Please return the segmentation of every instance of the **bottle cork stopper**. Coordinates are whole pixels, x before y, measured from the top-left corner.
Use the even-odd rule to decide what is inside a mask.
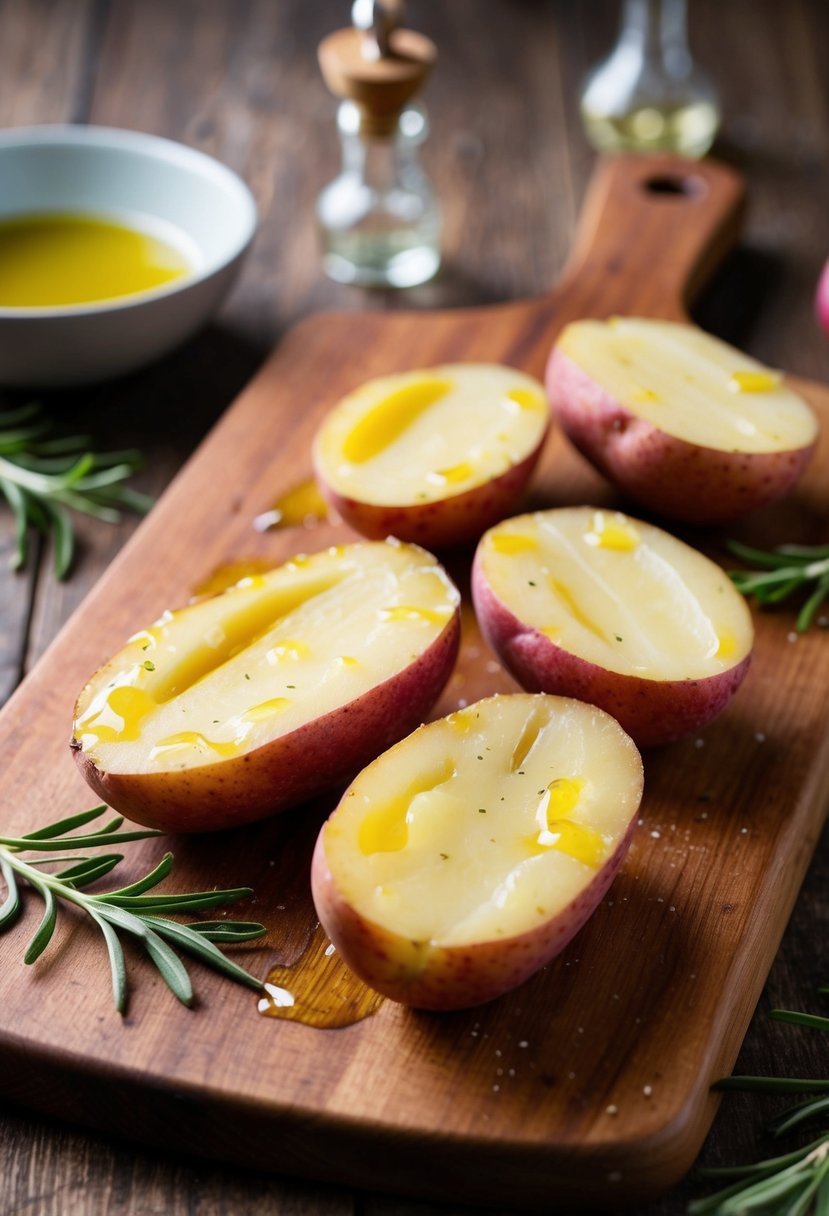
[[[353,27],[339,30],[324,38],[318,49],[318,58],[321,71],[328,88],[337,96],[352,100],[360,110],[361,130],[368,134],[387,135],[395,129],[400,112],[409,100],[420,90],[437,57],[437,47],[428,37],[409,29],[401,28],[390,29],[383,40],[385,53],[378,51],[378,42],[366,31]]]

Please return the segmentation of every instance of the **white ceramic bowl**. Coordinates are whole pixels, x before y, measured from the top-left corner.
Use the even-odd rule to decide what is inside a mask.
[[[80,126],[46,126],[0,131],[0,220],[21,214],[74,212],[104,216],[153,232],[181,250],[193,268],[192,273],[151,291],[97,303],[55,307],[0,308],[0,385],[59,386],[93,382],[133,370],[170,350],[197,330],[217,308],[234,281],[255,232],[257,219],[253,196],[240,178],[225,166],[199,151],[156,136],[123,130]]]

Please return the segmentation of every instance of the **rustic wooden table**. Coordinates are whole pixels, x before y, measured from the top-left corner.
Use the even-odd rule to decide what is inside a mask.
[[[314,195],[337,168],[334,107],[317,74],[314,48],[324,34],[347,20],[349,5],[342,0],[0,0],[0,127],[70,121],[138,128],[172,137],[215,154],[248,179],[260,207],[261,229],[242,281],[218,321],[179,352],[140,374],[95,389],[43,396],[60,423],[89,432],[100,446],[136,445],[147,455],[141,486],[158,493],[292,321],[320,308],[343,309],[449,306],[528,296],[551,285],[563,263],[593,157],[581,130],[576,101],[580,79],[613,42],[618,5],[610,0],[410,0],[409,20],[438,41],[442,59],[426,94],[434,126],[425,159],[443,203],[445,265],[436,283],[401,296],[369,295],[330,284],[321,274],[313,220]],[[815,278],[829,249],[829,88],[820,52],[829,44],[829,10],[819,1],[693,0],[690,16],[692,44],[721,89],[726,121],[717,151],[747,177],[750,205],[744,240],[696,310],[699,321],[776,366],[829,382],[829,346],[812,317]],[[305,1216],[449,1216],[462,1210],[357,1193],[155,1154],[0,1107],[0,1215],[87,1216],[115,1209],[126,1214],[301,1213]],[[739,1061],[738,1071],[825,1075],[825,1045],[817,1035],[770,1023],[764,1015],[772,1006],[817,1009],[817,986],[829,982],[826,936],[829,858],[825,845],[817,854]],[[70,581],[55,583],[48,548],[36,547],[25,574],[14,576],[0,568],[0,695],[11,692],[135,527],[134,519],[117,527],[81,522],[81,549]],[[728,1096],[702,1154],[706,1165],[753,1158],[771,1147],[762,1126],[771,1109],[766,1099]],[[647,1216],[674,1216],[696,1190],[691,1179],[648,1210]],[[1,511],[0,548],[8,556],[14,543],[9,513]]]

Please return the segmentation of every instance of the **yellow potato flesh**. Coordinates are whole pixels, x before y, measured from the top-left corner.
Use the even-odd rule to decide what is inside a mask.
[[[499,600],[525,624],[539,630],[557,645],[610,671],[654,679],[704,678],[730,668],[742,660],[752,647],[753,629],[749,609],[725,573],[706,557],[661,529],[618,513],[585,507],[554,510],[513,518],[488,531],[481,543],[480,558],[484,577]]]
[[[418,547],[390,542],[337,547],[309,557],[298,557],[271,572],[246,578],[222,594],[166,615],[138,635],[84,688],[76,707],[75,738],[100,768],[109,773],[138,773],[190,768],[237,756],[351,701],[409,665],[441,634],[457,609],[458,593],[434,558]]]
[[[519,695],[490,698],[423,727],[384,754],[360,774],[323,830],[326,860],[338,893],[364,918],[412,942],[459,946],[523,934],[554,918],[588,886],[625,837],[641,797],[642,771],[638,750],[613,719],[591,706],[555,696]]]
[[[799,449],[809,446],[817,435],[817,420],[805,401],[784,385],[779,374],[727,344],[690,325],[633,318],[615,318],[608,321],[579,321],[568,326],[559,338],[558,350],[586,371],[594,382],[630,413],[649,422],[660,431],[693,444],[728,452],[764,453]]]
[[[549,406],[541,383],[506,366],[466,364],[400,374],[371,381],[342,400],[327,417],[315,440],[315,467],[328,486],[344,497],[375,504],[414,504],[431,502],[457,495],[496,478],[534,452],[546,430]]]

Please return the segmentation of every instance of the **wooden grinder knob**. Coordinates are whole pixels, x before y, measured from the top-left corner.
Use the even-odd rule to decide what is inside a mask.
[[[395,130],[400,112],[406,104],[421,88],[437,57],[437,48],[429,38],[410,29],[392,28],[382,40],[383,45],[369,33],[357,28],[351,27],[339,30],[324,38],[318,49],[318,58],[321,71],[328,88],[337,96],[352,100],[359,108],[362,132],[372,135],[389,135]]]

